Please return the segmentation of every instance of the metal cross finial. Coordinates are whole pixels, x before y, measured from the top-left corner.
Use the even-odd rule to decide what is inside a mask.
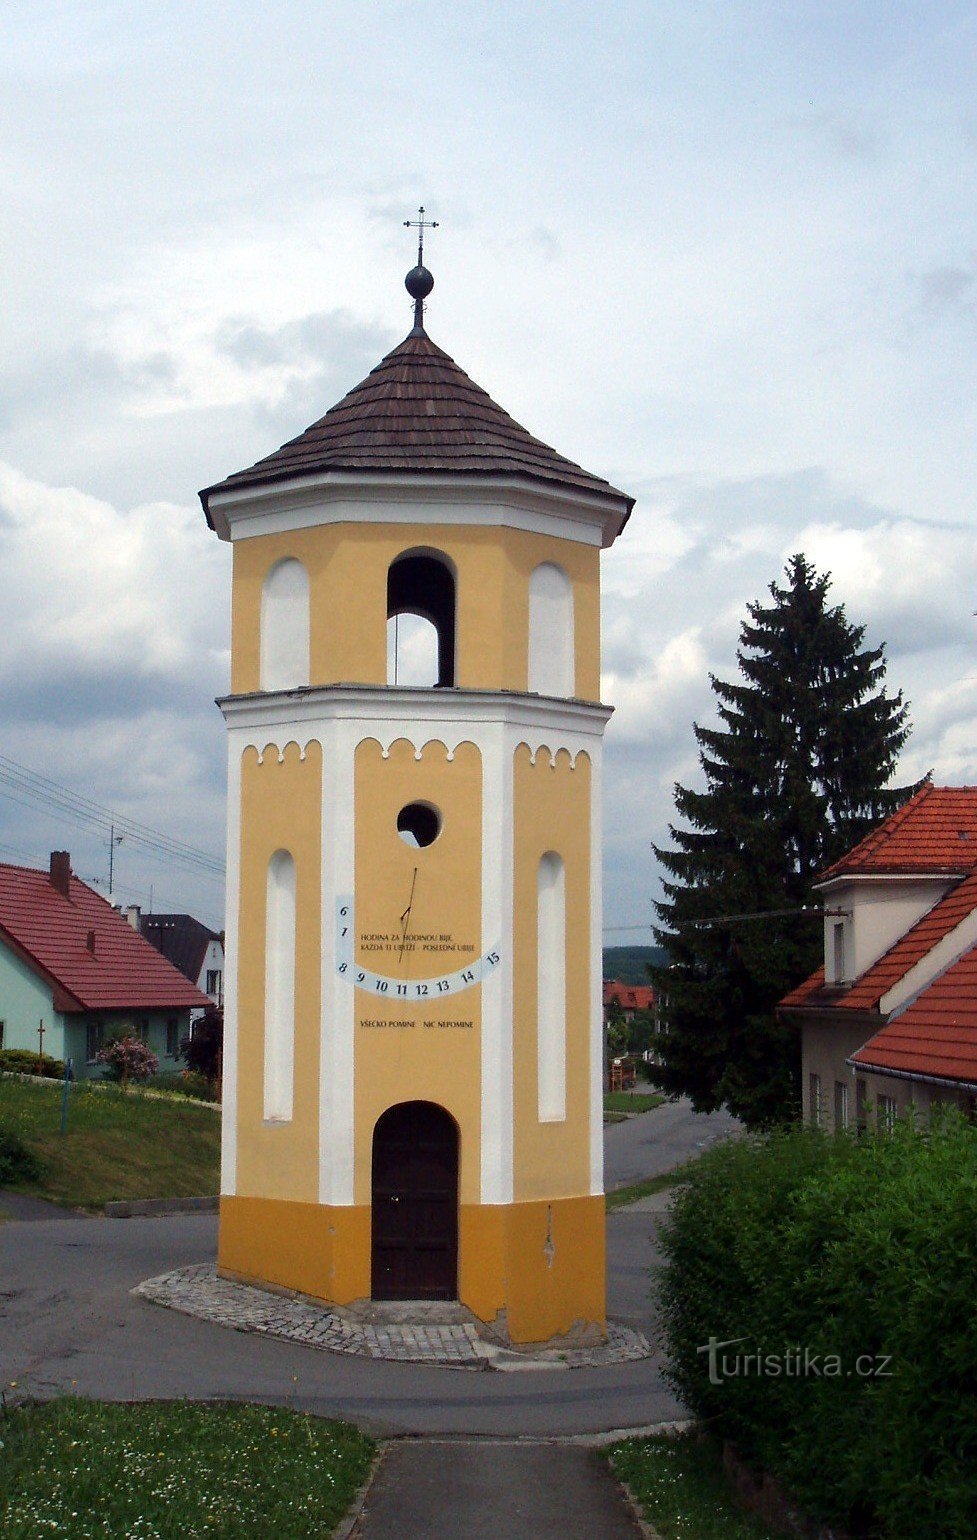
[[[418,228],[418,252],[417,267],[423,266],[423,238],[425,228],[433,229],[438,228],[439,222],[425,219],[425,211],[424,206],[420,206],[418,212],[420,218],[416,221],[408,220],[404,221],[405,228]]]

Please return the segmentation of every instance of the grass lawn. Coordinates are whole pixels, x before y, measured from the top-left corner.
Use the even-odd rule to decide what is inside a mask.
[[[218,1536],[223,1540],[291,1540],[329,1535],[350,1505],[369,1470],[375,1448],[369,1439],[345,1423],[320,1420],[280,1409],[245,1405],[200,1405],[187,1402],[120,1405],[67,1398],[40,1405],[23,1406],[0,1415],[0,1532],[6,1540],[36,1540],[53,1535],[65,1540],[189,1540]]]
[[[651,1110],[663,1104],[666,1099],[664,1095],[657,1093],[605,1092],[603,1099],[604,1111],[614,1113],[639,1113]]]
[[[42,1163],[38,1181],[11,1184],[11,1188],[74,1207],[96,1209],[115,1199],[167,1198],[216,1195],[219,1189],[220,1114],[186,1100],[152,1098],[113,1087],[92,1088],[82,1081],[70,1088],[67,1133],[60,1134],[62,1084],[41,1084],[0,1076],[0,1126],[18,1134]]]
[[[664,1540],[780,1540],[770,1528],[742,1509],[725,1478],[717,1445],[694,1431],[676,1435],[656,1435],[646,1438],[624,1440],[604,1452],[616,1476],[629,1486],[646,1520],[654,1526]]]

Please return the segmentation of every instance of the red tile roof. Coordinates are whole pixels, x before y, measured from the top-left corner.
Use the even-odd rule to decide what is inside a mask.
[[[203,1007],[209,1000],[134,930],[106,900],[72,875],[67,899],[55,888],[47,872],[0,863],[0,938],[54,986],[57,1008],[65,1011]],[[94,950],[88,945],[91,934]]]
[[[938,787],[926,782],[907,802],[821,875],[821,883],[843,875],[936,873],[962,876],[977,866],[977,787]]]
[[[918,921],[849,987],[825,986],[823,967],[819,969],[780,1002],[781,1007],[827,1007],[851,1010],[876,1008],[884,995],[977,907],[977,872],[973,872],[956,886]]]
[[[881,1069],[916,1077],[925,1076],[977,1085],[977,949],[975,945],[924,989],[916,999],[891,1019],[852,1057],[851,1063],[864,1070]]]
[[[273,453],[199,494],[211,526],[209,502],[213,493],[276,482],[288,478],[331,471],[410,472],[452,472],[470,475],[517,475],[626,503],[625,519],[635,501],[538,440],[516,422],[441,349],[422,332],[408,336],[374,368],[370,375],[306,430]]]
[[[624,1009],[649,1011],[654,1007],[654,989],[650,986],[633,986],[624,984],[618,981],[603,981],[603,1003],[605,1008],[616,1001]]]

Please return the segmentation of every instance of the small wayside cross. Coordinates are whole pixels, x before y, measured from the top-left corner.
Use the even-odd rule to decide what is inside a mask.
[[[38,1062],[38,1075],[43,1074],[43,1040],[46,1029],[44,1025],[43,1019],[39,1020],[38,1035],[38,1051],[39,1055]]]

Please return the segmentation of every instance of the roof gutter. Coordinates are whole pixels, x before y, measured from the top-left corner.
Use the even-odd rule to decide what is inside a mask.
[[[977,1082],[963,1080],[895,1069],[873,1064],[868,1064],[858,1060],[854,1056],[846,1060],[847,1065],[857,1072],[861,1071],[882,1076],[904,1080],[918,1082],[954,1089],[977,1093]]]

